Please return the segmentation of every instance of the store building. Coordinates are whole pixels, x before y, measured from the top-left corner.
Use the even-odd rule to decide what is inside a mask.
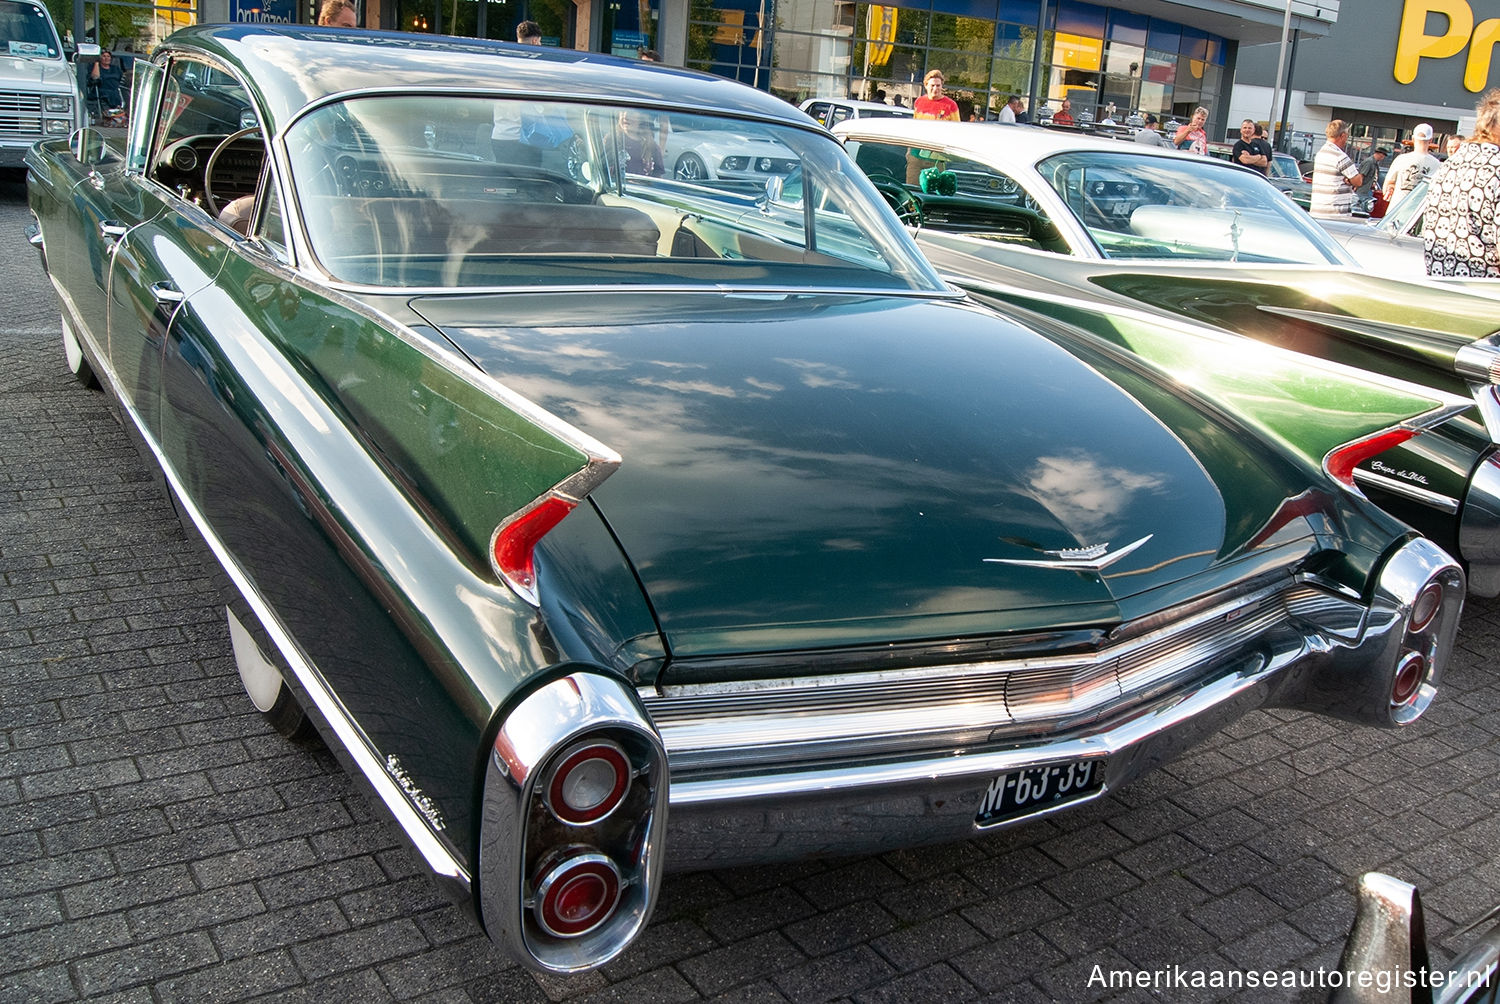
[[[1288,65],[1276,110],[1278,122],[1284,118],[1292,138],[1294,154],[1322,144],[1326,125],[1336,117],[1351,124],[1352,147],[1361,152],[1375,146],[1393,147],[1409,138],[1415,125],[1427,121],[1437,130],[1440,150],[1447,135],[1472,133],[1476,101],[1485,90],[1500,85],[1500,62],[1492,59],[1500,34],[1500,5],[1493,0],[1392,0],[1367,2],[1320,38],[1294,34],[1288,49]],[[1230,102],[1231,124],[1247,117],[1268,123],[1281,48],[1276,45],[1242,46]]]
[[[1135,109],[1185,117],[1199,104],[1209,107],[1215,128],[1229,121],[1228,96],[1240,48],[1278,40],[1289,2],[1300,39],[1326,35],[1337,21],[1339,0],[1130,0],[1114,5],[1068,0],[903,0],[895,5],[841,0],[360,0],[361,24],[374,28],[514,40],[515,24],[532,19],[541,25],[545,44],[635,57],[644,49],[658,49],[665,61],[733,78],[796,102],[810,96],[857,96],[910,104],[921,92],[921,78],[931,67],[944,70],[948,90],[966,111],[992,116],[1012,92],[1055,109],[1065,97],[1100,120],[1113,108],[1121,119]],[[314,21],[317,0],[200,0],[195,15],[205,21]]]

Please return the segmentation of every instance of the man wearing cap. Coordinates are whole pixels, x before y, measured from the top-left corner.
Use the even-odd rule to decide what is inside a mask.
[[[1156,146],[1170,149],[1173,145],[1158,131],[1159,119],[1153,113],[1146,113],[1143,117],[1143,125],[1134,135],[1135,142],[1151,146]]]
[[[1430,124],[1421,123],[1413,131],[1413,150],[1399,155],[1391,163],[1386,176],[1383,192],[1388,203],[1393,205],[1397,199],[1416,186],[1418,182],[1436,172],[1441,165],[1440,161],[1429,152],[1434,138],[1434,129]]]

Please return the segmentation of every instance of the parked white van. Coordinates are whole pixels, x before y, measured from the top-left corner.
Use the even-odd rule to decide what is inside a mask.
[[[67,136],[88,122],[74,64],[68,60],[52,20],[43,4],[29,0],[0,0],[0,168],[22,168],[25,151],[38,140]]]

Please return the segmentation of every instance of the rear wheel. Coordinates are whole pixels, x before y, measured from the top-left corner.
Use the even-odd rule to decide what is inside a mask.
[[[280,734],[288,738],[301,738],[311,733],[311,725],[295,696],[287,685],[280,670],[262,651],[250,633],[231,610],[226,607],[226,613],[236,665],[244,688],[254,705]]]
[[[708,173],[705,163],[698,155],[691,153],[684,153],[677,161],[674,170],[674,177],[679,180],[690,181],[699,181],[708,179]]]
[[[80,342],[65,317],[62,317],[62,335],[65,357],[70,370],[78,381],[86,387],[96,390],[100,385],[98,379],[84,353]]]

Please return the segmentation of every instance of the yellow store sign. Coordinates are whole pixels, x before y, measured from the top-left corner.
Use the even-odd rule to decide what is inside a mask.
[[[1468,49],[1464,85],[1467,90],[1477,93],[1485,89],[1489,75],[1494,47],[1500,40],[1500,18],[1485,19],[1477,24],[1469,0],[1405,0],[1394,65],[1394,76],[1401,84],[1410,84],[1416,79],[1421,58],[1448,59]],[[1447,27],[1443,34],[1427,35],[1427,26],[1431,13],[1446,17]]]

